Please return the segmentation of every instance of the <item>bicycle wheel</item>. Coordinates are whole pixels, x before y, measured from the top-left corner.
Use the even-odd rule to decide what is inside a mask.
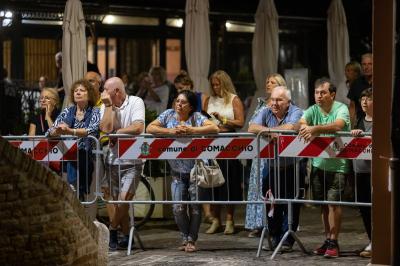
[[[151,203],[147,204],[133,204],[135,221],[135,227],[138,228],[145,224],[150,218],[154,210],[155,206],[155,204]],[[152,189],[147,177],[143,176],[142,175],[141,181],[140,181],[135,193],[133,200],[142,201],[154,201],[155,197],[153,189]]]

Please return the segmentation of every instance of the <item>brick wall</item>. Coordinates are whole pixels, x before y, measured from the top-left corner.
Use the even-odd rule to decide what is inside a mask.
[[[86,214],[84,208],[76,198],[67,183],[58,176],[39,163],[31,159],[18,149],[11,146],[7,141],[0,137],[0,265],[98,265],[98,245],[99,233],[97,228]]]

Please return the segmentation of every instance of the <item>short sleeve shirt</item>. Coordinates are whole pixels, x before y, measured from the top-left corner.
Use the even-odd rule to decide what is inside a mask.
[[[319,125],[329,124],[334,122],[339,119],[343,120],[345,122],[345,126],[341,131],[350,131],[350,120],[348,107],[344,104],[336,101],[334,101],[331,110],[328,114],[325,114],[317,104],[310,107],[305,111],[302,117],[310,126]],[[347,173],[349,170],[349,160],[343,159],[332,159],[334,158],[327,159],[317,158],[313,158],[312,161],[313,166],[322,170],[333,172]]]
[[[249,123],[250,124],[252,123],[268,127],[276,127],[285,124],[296,124],[302,116],[303,115],[303,111],[298,107],[292,104],[290,104],[288,110],[281,121],[279,121],[275,115],[273,113],[271,108],[267,107],[266,107],[262,109],[253,117]]]
[[[250,124],[254,123],[260,125],[265,126],[269,128],[276,127],[285,124],[292,124],[292,125],[296,124],[303,115],[303,110],[298,107],[292,104],[290,104],[288,109],[282,120],[279,121],[270,108],[266,107],[262,109],[253,117],[249,123]],[[281,158],[280,162],[280,166],[286,165],[291,165],[294,163],[294,159]]]
[[[145,109],[143,100],[141,98],[134,96],[129,96],[127,95],[123,104],[119,107],[113,107],[115,108],[120,125],[120,128],[124,128],[129,126],[135,123],[145,123]],[[118,154],[118,145],[114,145],[109,151],[109,153],[107,156],[107,163],[115,165],[118,164],[128,165],[133,164],[138,164],[143,162],[140,160],[120,160],[117,158]],[[101,118],[103,118],[105,108],[104,103],[101,107],[100,112]]]
[[[159,96],[160,100],[160,102],[154,101],[149,94],[148,92],[144,100],[147,108],[150,110],[156,111],[158,115],[167,109],[169,93],[169,88],[166,84],[156,88],[153,88],[153,91]]]
[[[178,117],[174,109],[168,109],[159,115],[157,119],[161,124],[162,127],[169,128],[174,128],[180,124]],[[167,160],[173,171],[180,173],[189,173],[195,164],[195,160]],[[188,120],[183,123],[188,126],[194,126],[198,127],[203,125],[207,118],[199,112],[194,112],[188,119]]]

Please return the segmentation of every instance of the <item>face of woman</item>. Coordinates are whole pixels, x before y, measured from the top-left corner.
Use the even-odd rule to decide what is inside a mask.
[[[211,84],[212,88],[215,94],[220,97],[222,96],[222,91],[221,84],[220,80],[214,77],[213,79],[212,77]]]
[[[41,93],[39,100],[40,102],[41,109],[46,109],[46,107],[49,103],[50,104],[54,106],[55,106],[55,100],[51,93],[45,90],[44,89]]]
[[[180,115],[188,115],[191,110],[192,109],[188,100],[185,95],[181,94],[179,94],[176,100],[175,104],[175,108],[176,112]]]
[[[269,77],[266,82],[265,86],[266,92],[267,94],[271,94],[273,88],[277,87],[278,85],[278,83],[275,78],[271,77]]]
[[[152,82],[150,76],[147,76],[145,77],[141,80],[139,85],[140,85],[141,88],[148,88],[152,86]]]
[[[88,102],[88,92],[86,88],[84,86],[80,85],[79,86],[75,88],[74,93],[74,102],[77,104],[82,103],[87,104]]]
[[[356,79],[357,77],[357,73],[353,67],[349,66],[348,65],[345,69],[345,74],[346,78],[348,81],[352,81]]]

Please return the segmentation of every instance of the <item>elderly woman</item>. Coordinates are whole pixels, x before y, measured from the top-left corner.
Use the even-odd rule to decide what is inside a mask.
[[[98,138],[100,118],[100,113],[98,108],[94,107],[97,101],[95,94],[94,89],[90,82],[85,80],[78,80],[71,85],[70,100],[73,105],[64,109],[58,117],[51,128],[47,132],[48,136],[55,137],[63,135],[73,135],[83,139],[79,140],[78,147],[78,164],[75,162],[69,162],[67,165],[67,175],[68,181],[73,187],[77,187],[77,177],[79,173],[79,194],[82,200],[84,194],[88,194],[91,182],[93,169],[92,148],[92,143],[88,138],[84,139],[86,137],[90,135]]]
[[[201,114],[195,111],[197,108],[197,101],[196,96],[192,91],[184,90],[178,94],[175,104],[175,109],[169,109],[163,112],[157,119],[150,123],[147,128],[147,132],[152,134],[171,135],[184,135],[203,134],[218,133],[218,127]],[[183,242],[179,249],[188,252],[192,252],[196,251],[195,241],[197,240],[199,228],[201,223],[201,206],[194,204],[189,206],[190,210],[188,215],[186,204],[174,204],[173,209],[175,220],[181,233]],[[190,181],[190,172],[194,165],[194,160],[169,160],[173,181],[171,185],[171,192],[174,201],[197,200],[196,184]]]
[[[264,214],[263,213],[264,207],[259,204],[248,204],[246,208],[245,228],[251,230],[248,236],[251,237],[255,237],[259,236],[261,232],[264,225],[263,218]],[[270,105],[270,101],[269,98],[271,94],[273,88],[280,86],[286,86],[286,83],[284,79],[279,73],[273,73],[268,75],[266,79],[265,86],[266,98],[257,98],[258,104],[250,120],[251,121],[256,117],[259,112]],[[247,199],[249,201],[254,201],[259,199],[260,193],[262,187],[263,181],[261,177],[258,183],[257,180],[257,160],[253,160],[252,163],[250,172],[249,185]],[[260,160],[260,173],[263,173],[264,169],[268,166],[266,160]]]
[[[45,135],[48,129],[52,126],[54,121],[59,113],[58,106],[59,108],[59,98],[58,93],[55,89],[51,88],[42,88],[39,100],[40,104],[40,113],[33,117],[34,118],[30,121],[29,130],[29,136],[41,135]]]
[[[211,75],[209,80],[210,86],[210,95],[205,101],[203,110],[212,116],[218,125],[220,132],[232,132],[243,127],[244,123],[244,110],[242,102],[236,94],[236,91],[231,79],[227,73],[219,69]],[[242,199],[241,182],[241,177],[236,173],[241,173],[241,163],[237,160],[217,160],[227,182],[223,186],[215,188],[205,189],[204,194],[208,194],[209,200],[213,200],[224,201],[224,200],[235,201]],[[210,215],[211,225],[206,233],[211,234],[216,233],[219,229],[221,225],[220,218],[221,212],[220,205],[212,205],[210,209],[210,213],[205,215]],[[234,205],[227,205],[226,224],[224,234],[234,234],[234,223],[233,219],[234,211]]]

